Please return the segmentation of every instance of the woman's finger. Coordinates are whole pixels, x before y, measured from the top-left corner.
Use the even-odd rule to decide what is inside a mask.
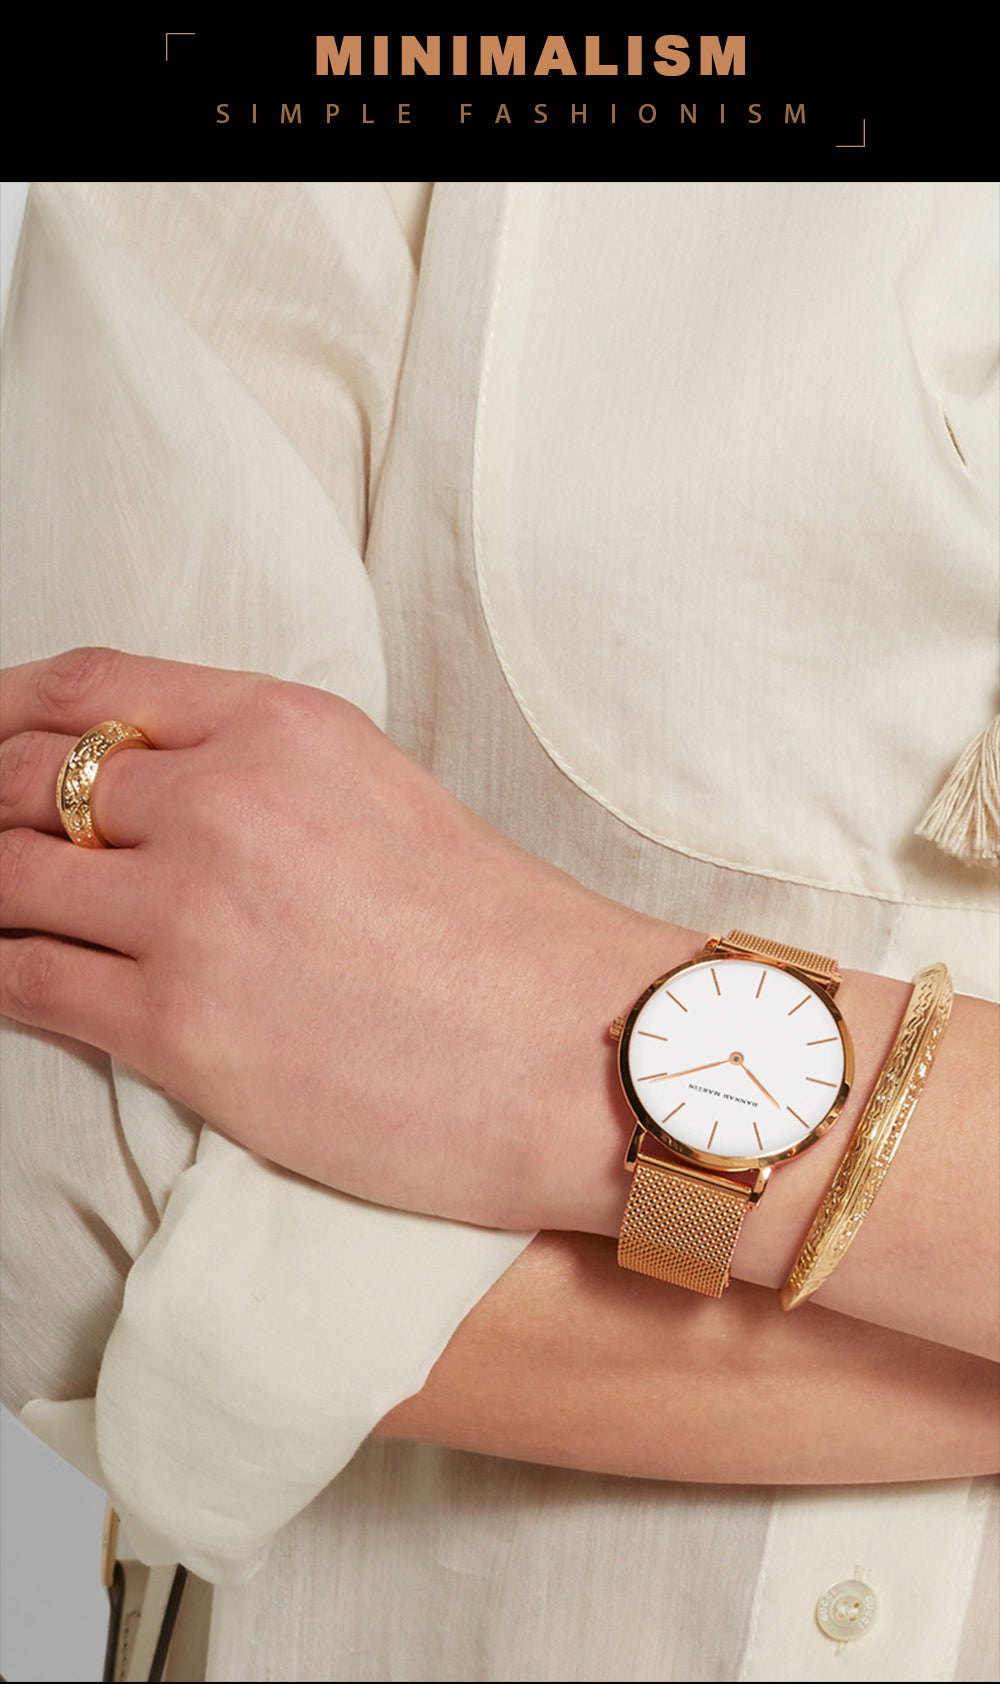
[[[60,819],[56,799],[56,782],[61,766],[77,739],[47,732],[31,731],[14,736],[0,743],[0,829],[27,828],[55,835],[65,835]]]
[[[103,648],[82,648],[49,659],[6,669],[0,684],[0,739],[38,730],[78,736],[102,721],[113,719],[139,726],[159,748],[188,746],[205,740],[251,689],[267,681],[256,675],[138,656]]]
[[[111,854],[75,847],[58,839],[31,829],[6,830],[0,838],[0,927],[11,930],[47,932],[134,955],[144,952],[152,902],[149,886],[150,865],[146,855],[127,848]]]
[[[57,783],[63,764],[79,739],[54,733],[31,731],[0,741],[0,830],[26,828],[65,838],[57,797]],[[101,837],[114,848],[130,847],[148,839],[154,832],[164,784],[162,759],[153,767],[147,750],[123,748],[101,761],[91,791],[91,814]]]
[[[148,1032],[145,992],[136,960],[43,935],[18,936],[0,936],[0,1012],[15,1021],[90,1044],[139,1068]]]

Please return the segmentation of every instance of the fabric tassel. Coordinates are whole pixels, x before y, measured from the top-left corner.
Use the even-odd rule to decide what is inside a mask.
[[[999,716],[967,746],[938,795],[928,809],[916,830],[917,835],[934,843],[945,852],[969,865],[996,864],[1000,856],[1000,720]]]

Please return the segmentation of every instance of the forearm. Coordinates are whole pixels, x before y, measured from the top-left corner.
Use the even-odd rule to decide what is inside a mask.
[[[815,1484],[950,1478],[987,1473],[998,1467],[995,1364],[810,1306],[794,1317],[783,1314],[773,1294],[737,1282],[719,1303],[619,1270],[612,1243],[594,1236],[547,1234],[538,1238],[460,1325],[422,1391],[385,1416],[377,1432],[482,1453],[629,1476],[705,1482]]]

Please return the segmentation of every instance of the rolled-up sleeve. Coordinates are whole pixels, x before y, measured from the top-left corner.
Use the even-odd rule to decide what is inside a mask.
[[[382,723],[387,679],[377,615],[364,561],[369,519],[390,437],[419,274],[397,203],[381,184],[57,183],[32,188],[6,310],[3,349],[4,665],[93,642],[144,654],[267,673],[337,691]],[[60,1449],[78,1443],[80,1419],[96,1422],[96,1443],[73,1454],[100,1472],[144,1560],[178,1560],[215,1582],[239,1582],[259,1567],[276,1532],[338,1473],[378,1418],[420,1385],[461,1318],[528,1240],[381,1210],[275,1170],[230,1144],[136,1076],[87,1049],[4,1025],[4,1279],[5,1401]],[[73,1407],[96,1391],[96,1412]]]

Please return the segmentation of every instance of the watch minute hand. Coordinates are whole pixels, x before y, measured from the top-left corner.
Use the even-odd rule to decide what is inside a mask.
[[[651,1080],[674,1079],[690,1074],[717,1067],[729,1062],[727,1058],[705,1065],[678,1072],[663,1072],[647,1077],[637,1078],[641,1080]]]

